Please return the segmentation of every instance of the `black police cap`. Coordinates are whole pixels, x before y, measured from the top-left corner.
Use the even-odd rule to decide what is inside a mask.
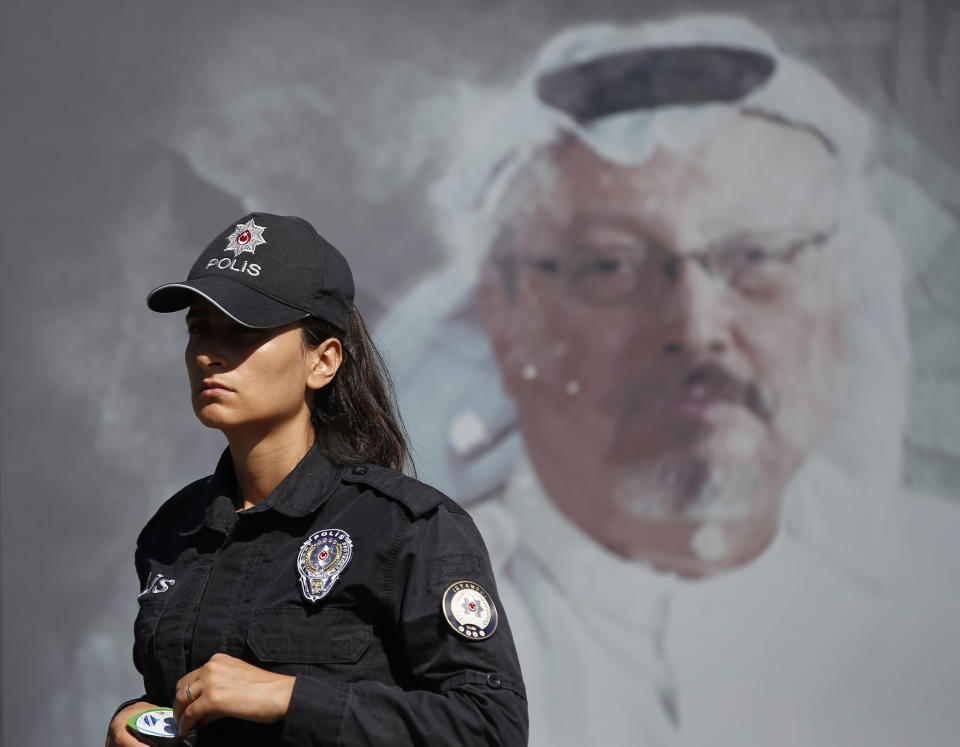
[[[257,212],[248,214],[226,228],[209,244],[191,268],[186,281],[162,285],[148,293],[147,306],[157,312],[173,312],[186,308],[200,295],[242,325],[255,328],[276,327],[311,316],[321,318],[346,333],[353,305],[354,285],[350,267],[343,255],[303,218]]]

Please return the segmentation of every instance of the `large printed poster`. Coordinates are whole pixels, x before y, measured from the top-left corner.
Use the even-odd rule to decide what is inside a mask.
[[[960,61],[960,11],[949,2],[759,3],[383,3],[169,4],[137,16],[124,6],[68,10],[40,36],[41,13],[18,8],[7,54],[34,62],[4,72],[17,103],[5,124],[11,130],[8,247],[8,365],[4,373],[2,531],[3,739],[13,744],[98,744],[117,704],[142,692],[130,658],[137,592],[131,557],[137,533],[156,507],[183,484],[211,471],[224,443],[192,421],[181,363],[182,332],[148,312],[142,300],[151,287],[183,273],[213,229],[253,209],[304,215],[349,257],[358,280],[358,304],[389,364],[413,446],[417,475],[468,507],[484,536],[524,668],[534,745],[948,745],[960,729],[954,701],[960,682],[960,605],[953,590],[960,565],[960,355],[958,229],[960,100],[951,76]]]

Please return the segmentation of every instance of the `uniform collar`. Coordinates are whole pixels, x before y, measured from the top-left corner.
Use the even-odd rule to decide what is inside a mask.
[[[273,509],[286,516],[294,518],[306,516],[320,507],[328,498],[340,481],[343,466],[336,463],[315,443],[298,464],[261,503],[246,511],[267,510]]]
[[[222,533],[229,533],[235,521],[235,511],[232,497],[236,492],[236,481],[229,449],[226,449],[221,456],[213,474],[203,480],[198,504],[205,507],[195,520],[189,523],[187,528],[180,532],[181,536],[188,536],[196,534],[206,527]]]
[[[292,518],[303,517],[316,510],[325,502],[340,480],[342,466],[335,463],[315,444],[294,468],[261,503],[243,511],[244,515],[273,511]],[[235,472],[230,452],[228,447],[221,456],[214,473],[208,478],[204,493],[207,505],[202,522],[187,533],[198,530],[202,525],[223,533],[227,533],[236,520],[234,498],[237,492]]]

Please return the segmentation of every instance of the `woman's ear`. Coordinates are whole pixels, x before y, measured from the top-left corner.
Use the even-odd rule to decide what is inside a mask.
[[[306,384],[308,388],[315,390],[321,389],[331,381],[342,363],[343,358],[342,343],[336,338],[328,338],[310,350],[308,357],[309,369]]]

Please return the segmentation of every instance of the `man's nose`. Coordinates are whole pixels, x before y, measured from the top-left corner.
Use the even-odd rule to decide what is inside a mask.
[[[661,349],[664,354],[696,356],[707,354],[716,355],[726,351],[730,343],[729,311],[724,301],[725,295],[723,284],[710,276],[702,264],[693,257],[672,257],[669,264],[663,268],[666,295],[662,310],[662,331]]]

